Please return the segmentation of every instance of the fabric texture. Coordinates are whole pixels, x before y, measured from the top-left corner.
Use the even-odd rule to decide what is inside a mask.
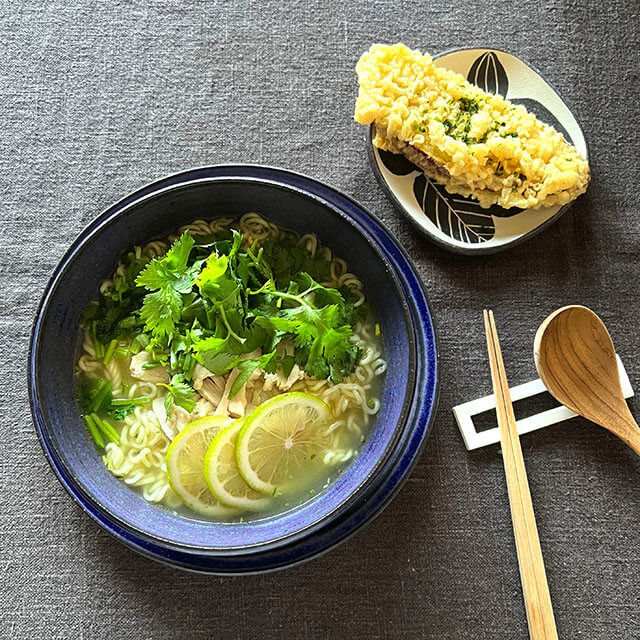
[[[322,2],[164,0],[2,2],[0,78],[0,161],[2,382],[0,635],[9,638],[222,638],[511,639],[528,637],[499,447],[466,452],[450,407],[491,391],[481,309],[494,309],[511,385],[535,378],[531,344],[538,324],[556,307],[577,302],[593,308],[605,320],[636,388],[640,388],[637,321],[639,268],[638,151],[640,40],[639,4],[634,0],[522,0],[516,4],[459,0]],[[384,220],[410,252],[427,287],[439,335],[441,396],[433,431],[417,467],[392,504],[364,530],[323,557],[284,572],[241,578],[221,578],[187,574],[140,557],[110,537],[81,512],[53,476],[36,438],[27,401],[25,362],[33,316],[49,275],[72,240],[104,207],[149,181],[186,168],[223,162],[250,162],[281,166],[309,174],[347,193]],[[462,46],[486,45],[512,52],[535,65],[567,101],[583,128],[590,147],[593,180],[588,192],[559,222],[526,243],[491,257],[462,257],[445,252],[421,237],[394,209],[377,184],[366,157],[364,129],[353,122],[356,59],[373,41],[401,42],[434,52]],[[522,442],[560,638],[640,639],[640,459],[613,436],[579,418],[522,438]],[[542,408],[542,400],[528,403],[529,412]],[[632,399],[631,408],[640,417],[640,403]]]

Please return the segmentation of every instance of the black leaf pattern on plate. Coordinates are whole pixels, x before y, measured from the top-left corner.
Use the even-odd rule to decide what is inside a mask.
[[[549,111],[546,107],[536,100],[528,98],[516,98],[510,101],[514,104],[523,106],[531,113],[535,114],[540,121],[549,125],[564,135],[565,139],[571,144],[573,144],[573,140],[567,131],[554,114]]]
[[[400,176],[409,174],[413,171],[421,171],[403,155],[394,153],[380,149],[377,149],[381,161],[386,168],[392,173]]]
[[[498,94],[506,98],[509,85],[506,72],[496,53],[492,51],[486,51],[474,61],[467,76],[467,80],[485,91],[494,94]]]
[[[423,211],[436,226],[445,234],[459,241],[472,244],[484,243],[494,237],[495,230],[494,220],[490,209],[484,209],[474,200],[453,194],[447,193],[443,187],[434,183],[423,174],[415,178],[413,189],[414,194]]]

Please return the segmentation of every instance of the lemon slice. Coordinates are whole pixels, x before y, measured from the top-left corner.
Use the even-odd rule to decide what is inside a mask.
[[[268,400],[254,410],[245,420],[236,443],[236,463],[243,478],[253,489],[266,495],[276,495],[283,485],[295,480],[300,471],[309,466],[311,460],[329,448],[328,428],[334,419],[327,405],[317,397],[307,393],[293,392],[280,395]]]
[[[222,416],[212,416],[200,419],[191,423],[181,430],[170,445],[166,455],[166,463],[169,483],[174,492],[179,496],[188,507],[203,515],[218,517],[227,517],[234,514],[234,510],[220,504],[211,493],[208,488],[203,475],[203,461],[208,448],[215,435],[230,423],[230,419]]]
[[[241,509],[258,510],[266,508],[271,501],[253,490],[243,479],[240,475],[237,468],[234,454],[237,435],[243,425],[244,420],[239,419],[224,429],[213,439],[204,458],[204,477],[211,493],[223,504]]]

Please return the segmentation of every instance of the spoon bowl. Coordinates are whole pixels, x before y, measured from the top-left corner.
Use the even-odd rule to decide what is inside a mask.
[[[621,439],[640,456],[640,428],[634,419],[623,396],[613,343],[606,326],[594,312],[583,306],[572,305],[558,309],[544,320],[537,332],[534,344],[534,357],[538,373],[551,395],[574,412],[605,428]]]

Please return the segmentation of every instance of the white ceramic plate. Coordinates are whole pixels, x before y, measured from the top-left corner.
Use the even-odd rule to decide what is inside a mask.
[[[448,250],[459,253],[493,253],[528,239],[556,220],[571,204],[536,210],[506,209],[496,206],[484,210],[474,199],[447,193],[444,188],[429,179],[403,156],[379,150],[371,143],[373,132],[372,126],[368,139],[369,155],[376,177],[396,206],[428,237]],[[494,49],[462,49],[442,54],[433,58],[437,65],[456,71],[484,90],[502,95],[515,104],[523,105],[542,121],[553,126],[588,159],[587,146],[582,132],[574,116],[558,94],[539,74],[522,60],[510,54]]]

